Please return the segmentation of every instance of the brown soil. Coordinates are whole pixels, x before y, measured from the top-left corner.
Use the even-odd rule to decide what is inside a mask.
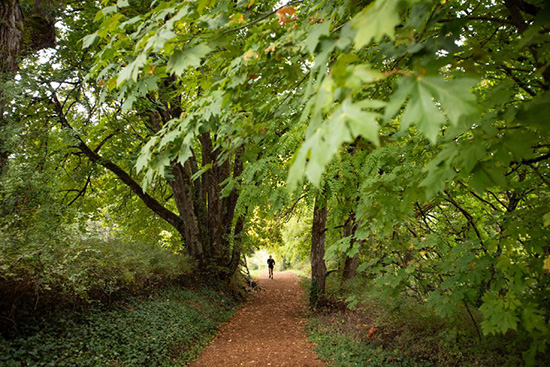
[[[218,335],[204,351],[197,361],[190,364],[191,367],[230,366],[266,366],[319,367],[327,365],[317,358],[313,348],[313,344],[308,341],[304,329],[305,321],[302,316],[305,306],[302,289],[298,283],[299,279],[295,274],[288,272],[275,272],[273,280],[267,278],[267,272],[257,280],[262,290],[252,292],[249,300],[241,310],[226,324],[222,327]]]

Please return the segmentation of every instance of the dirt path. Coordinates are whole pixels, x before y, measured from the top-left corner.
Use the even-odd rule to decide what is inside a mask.
[[[303,327],[305,323],[301,315],[305,305],[298,277],[290,272],[275,272],[274,280],[268,279],[267,272],[258,279],[261,291],[251,293],[250,299],[231,321],[224,325],[215,339],[204,351],[198,360],[190,364],[191,367],[230,366],[269,366],[316,367],[327,366],[317,358],[312,344],[308,341]]]

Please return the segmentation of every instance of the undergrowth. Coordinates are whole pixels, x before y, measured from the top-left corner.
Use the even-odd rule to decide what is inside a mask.
[[[235,300],[221,292],[209,288],[189,289],[169,287],[146,296],[132,298],[114,308],[108,310],[94,309],[82,314],[72,313],[54,320],[50,320],[45,324],[36,324],[20,331],[19,336],[9,339],[0,336],[0,365],[4,367],[45,366],[77,366],[81,367],[110,366],[181,366],[197,357],[201,349],[211,338],[219,325],[231,317],[236,305]]]
[[[381,346],[377,346],[370,344],[366,338],[362,340],[340,326],[347,324],[344,314],[340,313],[337,317],[325,315],[312,315],[309,319],[308,325],[306,329],[310,341],[316,344],[316,352],[321,359],[329,361],[330,365],[335,367],[364,366],[375,367],[379,366],[388,367],[400,366],[417,367],[432,366],[427,362],[420,362],[406,357],[400,349],[387,350]]]
[[[521,354],[522,342],[512,335],[477,337],[473,324],[466,312],[454,320],[442,319],[425,305],[404,295],[398,295],[390,299],[378,297],[370,292],[368,285],[358,279],[341,289],[337,278],[328,279],[327,286],[330,295],[324,302],[322,307],[314,310],[310,313],[307,330],[310,340],[317,344],[316,350],[320,357],[331,362],[333,366],[436,366],[440,367],[463,366],[510,367],[523,365]],[[359,303],[352,309],[348,309],[345,300],[350,294],[354,294]],[[305,289],[309,291],[310,283],[308,279],[304,279],[302,283]]]

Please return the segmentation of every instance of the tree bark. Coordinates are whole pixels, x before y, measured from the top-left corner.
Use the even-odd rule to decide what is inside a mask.
[[[3,78],[6,74],[10,79],[16,73],[20,56],[24,53],[32,50],[34,51],[55,45],[55,30],[53,17],[48,17],[43,14],[43,7],[40,0],[35,0],[32,13],[25,17],[22,11],[19,0],[0,0],[0,77]],[[10,148],[6,146],[6,142],[0,139],[0,178],[5,170],[10,153]],[[4,116],[6,101],[1,87],[0,90],[0,135],[9,126],[9,121]]]
[[[325,251],[325,239],[327,215],[327,209],[326,200],[321,193],[315,199],[313,215],[311,246],[311,254],[312,292],[310,296],[310,302],[313,306],[317,305],[319,300],[322,299],[325,293],[325,282],[327,271],[324,259]]]
[[[244,228],[245,223],[246,213],[239,216],[236,223],[235,228],[234,234],[233,247],[230,261],[228,265],[229,274],[232,275],[236,272],[240,263],[240,259],[242,251],[241,242],[242,244],[242,235]]]
[[[184,242],[191,256],[198,260],[201,268],[205,260],[205,255],[200,232],[199,224],[193,200],[194,196],[193,189],[193,184],[191,178],[191,169],[189,161],[185,166],[178,163],[172,164],[172,171],[174,178],[169,181],[173,191],[174,197],[178,211],[183,222],[183,234]]]
[[[15,73],[21,48],[23,37],[23,15],[18,0],[0,0],[0,73]]]
[[[355,275],[360,262],[359,259],[359,251],[353,257],[345,256],[345,261],[341,281],[341,286],[347,281],[353,278]],[[350,217],[344,227],[344,237],[350,237],[350,245],[349,249],[353,248],[356,242],[354,237],[357,226],[356,225],[353,212],[351,212]]]
[[[17,69],[17,64],[23,37],[23,15],[18,0],[0,0],[0,78],[5,74],[14,74]],[[10,152],[4,140],[0,138],[0,177],[1,177],[7,163]],[[1,87],[0,90],[0,136],[8,126],[8,121],[4,116],[6,101]]]

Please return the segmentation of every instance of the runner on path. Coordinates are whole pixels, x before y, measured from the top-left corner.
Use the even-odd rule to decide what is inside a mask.
[[[304,328],[306,322],[302,316],[307,306],[299,280],[295,274],[288,271],[278,272],[278,282],[265,282],[266,278],[264,272],[257,281],[261,284],[261,291],[251,292],[249,299],[238,313],[227,323],[223,325],[217,336],[205,349],[200,357],[189,366],[193,367],[288,367],[326,367],[325,363],[316,357],[313,344],[308,341]]]
[[[270,255],[269,254],[269,259],[267,261],[268,266],[269,270],[269,278],[272,279],[273,279],[273,271],[275,263],[275,260],[271,258],[273,257]]]

